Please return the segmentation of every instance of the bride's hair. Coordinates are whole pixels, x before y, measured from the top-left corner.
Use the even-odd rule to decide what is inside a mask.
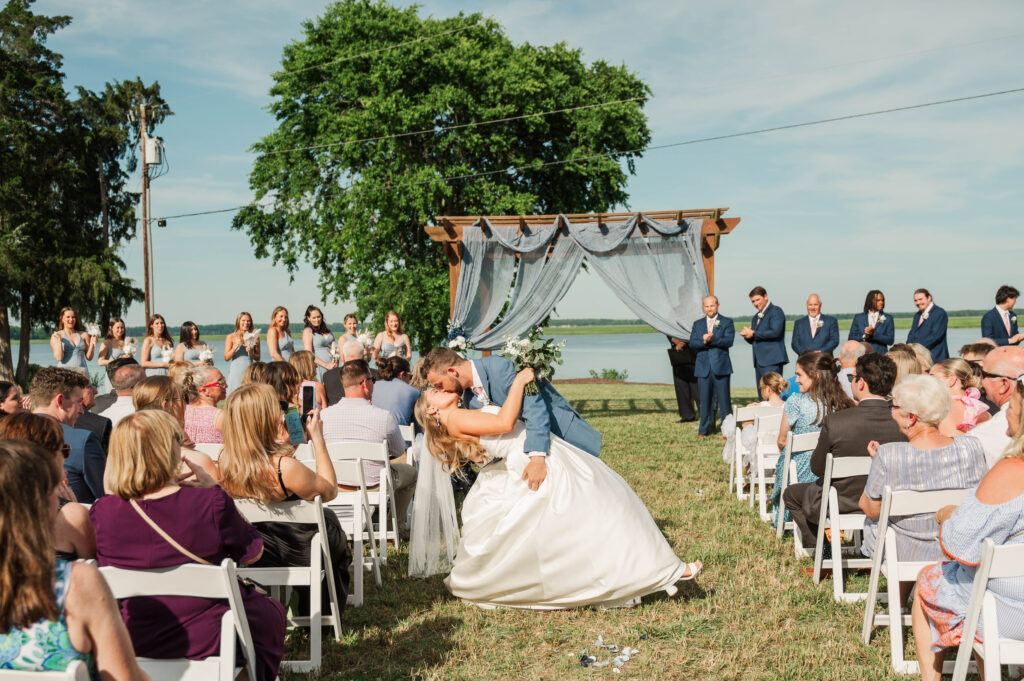
[[[424,429],[426,446],[429,453],[441,462],[447,472],[454,475],[460,468],[461,464],[472,457],[482,454],[485,450],[479,443],[453,436],[437,416],[427,414],[427,396],[431,390],[426,390],[415,404],[414,413],[416,420]]]

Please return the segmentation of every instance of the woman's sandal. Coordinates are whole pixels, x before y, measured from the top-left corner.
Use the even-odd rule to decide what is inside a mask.
[[[679,581],[689,581],[695,578],[699,574],[702,569],[702,561],[691,562],[686,564],[688,575],[681,577]]]

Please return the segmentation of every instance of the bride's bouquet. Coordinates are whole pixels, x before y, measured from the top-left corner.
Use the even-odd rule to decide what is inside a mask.
[[[136,339],[132,337],[125,337],[123,345],[123,355],[127,357],[132,357],[136,354],[138,347]]]
[[[528,384],[524,390],[524,395],[534,395],[538,393],[537,381],[548,381],[554,376],[554,364],[562,364],[561,352],[566,342],[563,338],[558,344],[552,339],[543,339],[540,327],[534,327],[525,338],[505,337],[505,344],[498,353],[512,361],[517,372],[528,367],[534,370],[536,380]]]
[[[215,352],[213,347],[209,345],[204,343],[202,348],[199,353],[199,361],[206,363],[212,363],[214,356]]]
[[[249,350],[251,350],[258,345],[261,332],[261,329],[255,329],[243,334],[243,341]]]
[[[90,322],[86,324],[86,332],[91,336],[98,338],[101,332],[99,324]]]
[[[447,338],[447,347],[451,350],[464,357],[467,350],[472,348],[473,344],[467,340],[465,333],[462,327],[458,325],[449,324]]]

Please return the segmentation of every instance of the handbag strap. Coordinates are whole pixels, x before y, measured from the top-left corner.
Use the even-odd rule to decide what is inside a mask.
[[[196,555],[181,545],[167,533],[144,512],[134,499],[128,500],[132,507],[147,524],[172,546],[178,551],[196,563],[207,565],[212,565],[212,563]]]

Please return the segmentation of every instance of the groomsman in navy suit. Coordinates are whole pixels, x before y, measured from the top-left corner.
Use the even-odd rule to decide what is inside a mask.
[[[918,310],[913,319],[911,328],[908,334],[907,343],[919,343],[930,351],[934,362],[938,362],[948,359],[947,336],[948,317],[944,309],[934,304],[931,295],[926,288],[916,289],[914,296],[914,303]]]
[[[1024,339],[1024,334],[1018,333],[1017,316],[1012,312],[1020,292],[1012,286],[1004,285],[999,287],[996,294],[996,307],[988,312],[982,317],[981,325],[982,337],[993,340],[998,346],[1017,345]]]
[[[797,356],[809,350],[819,351],[832,355],[839,344],[839,338],[838,321],[834,317],[821,314],[821,304],[820,297],[816,294],[811,294],[808,298],[806,304],[808,316],[795,321],[792,334],[791,347]]]
[[[784,340],[786,319],[783,310],[768,301],[766,290],[761,285],[753,288],[749,294],[750,299],[757,311],[752,320],[751,325],[743,328],[740,333],[747,342],[752,344],[756,380],[759,385],[762,375],[771,372],[783,374],[783,367],[788,361]]]
[[[884,294],[879,290],[870,290],[866,297],[863,312],[855,315],[852,321],[849,333],[848,340],[868,343],[876,353],[885,354],[889,346],[895,342],[895,329],[893,319],[884,312],[885,300]]]
[[[703,308],[705,316],[693,322],[688,346],[696,355],[694,370],[698,382],[699,400],[699,416],[698,437],[706,437],[714,429],[714,402],[717,401],[721,417],[731,413],[730,386],[730,377],[733,372],[728,350],[734,343],[734,325],[732,319],[718,314],[719,302],[715,296],[708,296],[703,299]]]

